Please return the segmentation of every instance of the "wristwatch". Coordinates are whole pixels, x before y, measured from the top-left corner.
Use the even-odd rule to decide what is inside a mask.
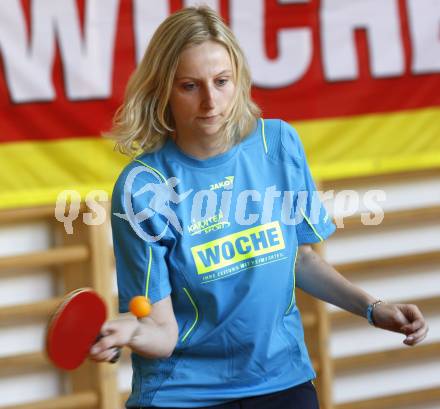
[[[369,323],[373,326],[375,326],[375,323],[373,317],[373,312],[375,308],[379,305],[383,303],[383,301],[382,300],[378,300],[373,303],[368,305],[366,313],[366,317]]]

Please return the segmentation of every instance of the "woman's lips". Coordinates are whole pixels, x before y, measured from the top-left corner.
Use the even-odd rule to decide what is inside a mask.
[[[220,115],[211,115],[213,116],[199,117],[197,118],[203,122],[208,123],[212,123],[216,122],[219,116]]]

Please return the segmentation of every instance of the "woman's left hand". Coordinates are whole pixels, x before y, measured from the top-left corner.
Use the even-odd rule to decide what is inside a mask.
[[[416,305],[408,304],[400,304],[382,303],[375,308],[373,312],[373,320],[376,327],[404,334],[406,337],[403,343],[410,346],[415,345],[423,340],[427,335],[429,328],[422,314]]]

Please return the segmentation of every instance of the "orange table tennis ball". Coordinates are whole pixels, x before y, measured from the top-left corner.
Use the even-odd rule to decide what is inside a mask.
[[[137,317],[140,318],[148,316],[150,313],[152,308],[150,302],[148,298],[144,296],[136,296],[131,299],[131,300],[129,304],[129,308],[132,314]]]

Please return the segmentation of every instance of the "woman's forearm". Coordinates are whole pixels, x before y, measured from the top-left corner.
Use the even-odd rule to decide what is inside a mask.
[[[345,278],[308,246],[300,246],[296,266],[296,282],[298,287],[313,296],[357,315],[365,317],[366,311],[369,304],[373,303],[376,299],[349,281]]]
[[[147,358],[155,359],[168,357],[174,352],[178,337],[178,325],[172,307],[170,295],[154,304],[151,313],[148,317],[138,319],[128,314],[123,318],[107,321],[101,329],[102,338],[92,347],[90,352],[91,358],[99,362],[106,361],[110,361],[114,355],[114,348],[127,346],[134,352]]]
[[[161,324],[156,323],[153,319],[146,317],[138,320],[136,329],[131,339],[127,345],[129,347],[136,353],[148,358],[162,358],[169,357],[173,352],[177,342],[178,332],[177,325]]]

